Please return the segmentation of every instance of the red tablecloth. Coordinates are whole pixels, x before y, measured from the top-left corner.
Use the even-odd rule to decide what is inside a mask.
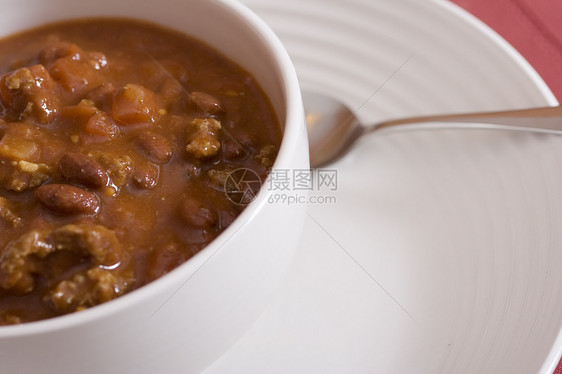
[[[538,72],[556,96],[559,102],[562,102],[562,1],[556,0],[451,0],[473,14],[494,29],[516,48],[530,63]],[[556,369],[554,374],[562,374],[562,360]]]
[[[561,103],[562,101],[562,2],[558,0],[451,0],[470,12],[494,29],[508,41],[526,58],[542,77]]]

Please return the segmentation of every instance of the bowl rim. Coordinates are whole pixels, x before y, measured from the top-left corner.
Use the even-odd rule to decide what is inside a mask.
[[[0,326],[0,339],[10,338],[49,333],[95,322],[104,319],[125,309],[130,309],[150,297],[175,289],[165,301],[152,313],[154,314],[193,276],[228,243],[231,238],[248,224],[266,204],[271,191],[262,187],[257,196],[242,212],[227,229],[195,255],[168,273],[131,292],[112,300],[81,311],[42,320],[15,325]],[[283,84],[281,88],[285,107],[285,117],[281,145],[272,169],[280,169],[289,164],[300,138],[307,136],[304,130],[304,112],[299,84],[296,71],[287,51],[278,37],[264,21],[245,5],[235,0],[204,0],[214,5],[226,9],[232,17],[247,24],[261,38],[264,49],[276,62],[275,73]],[[271,173],[266,177],[265,186],[271,177]]]

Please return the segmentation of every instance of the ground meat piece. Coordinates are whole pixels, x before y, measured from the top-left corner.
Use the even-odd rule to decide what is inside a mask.
[[[11,325],[20,324],[22,323],[22,319],[14,314],[6,313],[2,315],[0,315],[0,325]]]
[[[18,120],[29,117],[36,119],[39,123],[44,124],[50,123],[54,118],[58,109],[58,88],[55,82],[43,65],[35,65],[28,68],[21,68],[5,75],[0,78],[0,102],[6,110],[6,114],[14,120]]]
[[[112,271],[96,267],[81,273],[75,274],[71,279],[62,281],[50,292],[48,297],[56,309],[66,312],[78,310],[96,305],[113,299],[124,293],[131,283],[130,277],[116,274]]]
[[[126,277],[118,277],[113,273],[107,270],[98,267],[88,270],[87,274],[89,278],[96,282],[93,290],[93,294],[96,304],[110,300],[116,297],[124,292],[129,282]]]
[[[109,176],[110,182],[113,185],[117,188],[120,188],[127,184],[133,170],[133,163],[130,157],[125,155],[118,155],[106,153],[102,153],[97,156],[97,159],[101,165],[105,168],[107,175]]]
[[[83,298],[88,294],[87,289],[91,286],[88,278],[82,272],[73,276],[71,279],[62,281],[49,293],[48,297],[56,309],[61,310],[68,310],[73,307],[76,308],[78,303],[78,298]]]
[[[53,230],[32,230],[7,245],[0,259],[0,287],[20,293],[29,293],[35,288],[34,274],[37,270],[37,263],[55,251],[73,251],[91,259],[94,266],[117,267],[122,259],[121,247],[114,232],[100,225],[84,224],[69,224]]]
[[[21,218],[16,215],[13,211],[13,210],[9,201],[3,197],[0,197],[0,218],[9,224],[10,226],[15,227],[20,225],[21,223]]]
[[[114,232],[103,226],[83,223],[84,224],[69,224],[54,230],[51,235],[56,250],[67,250],[78,251],[93,257],[94,263],[108,267],[115,267],[121,260],[122,255],[120,245]]]
[[[267,167],[272,167],[277,153],[276,151],[276,147],[272,145],[268,145],[263,147],[255,157],[255,160],[259,162],[262,166]]]
[[[21,192],[37,187],[44,183],[52,175],[52,168],[45,164],[41,163],[34,163],[21,160],[19,161],[12,161],[10,162],[2,161],[0,168],[0,187],[8,191]]]
[[[32,230],[6,246],[3,254],[0,258],[0,287],[14,291],[18,293],[27,293],[32,291],[34,287],[34,279],[32,274],[36,267],[35,258],[44,258],[53,251],[53,245],[47,241],[48,232],[38,230]],[[35,259],[29,256],[34,255]]]
[[[221,147],[220,139],[221,127],[221,123],[217,120],[213,118],[197,118],[193,120],[190,132],[191,133],[188,137],[188,143],[185,150],[197,158],[205,158],[216,155],[219,151]]]

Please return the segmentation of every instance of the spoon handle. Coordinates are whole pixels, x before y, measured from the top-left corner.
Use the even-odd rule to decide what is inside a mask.
[[[438,122],[454,122],[446,126],[447,128],[460,126],[462,128],[464,123],[481,124],[480,128],[507,128],[513,130],[535,131],[539,132],[556,133],[562,133],[562,106],[554,106],[529,109],[474,113],[428,116],[412,117],[404,119],[394,120],[382,122],[368,129],[368,131],[381,129],[399,125],[410,125],[419,123]]]

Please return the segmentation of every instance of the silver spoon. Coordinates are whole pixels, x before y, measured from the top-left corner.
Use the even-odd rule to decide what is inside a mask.
[[[363,126],[359,121],[354,112],[338,100],[320,93],[304,91],[303,95],[309,139],[311,167],[316,168],[324,166],[335,161],[347,153],[358,138],[367,133],[377,130],[397,126],[427,124],[433,122],[447,122],[447,124],[433,127],[442,128],[474,128],[501,129],[562,134],[562,106],[557,106],[505,111],[413,117],[376,123],[369,126]]]

